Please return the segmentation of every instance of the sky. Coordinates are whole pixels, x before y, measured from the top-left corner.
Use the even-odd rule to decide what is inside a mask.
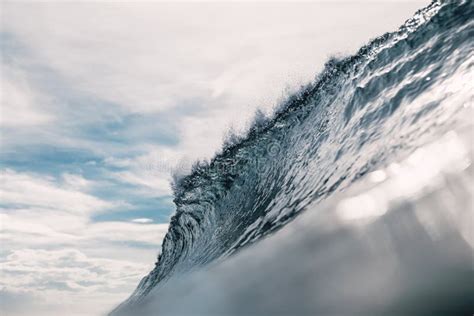
[[[220,147],[228,130],[245,131],[257,108],[270,115],[273,108],[299,86],[312,80],[330,56],[343,56],[353,53],[371,38],[395,29],[428,1],[370,1],[278,3],[222,2],[205,3],[115,2],[2,1],[0,13],[1,72],[0,143],[0,309],[7,315],[102,315],[128,296],[140,280],[153,266],[174,209],[170,181],[172,172],[185,173],[195,159],[209,159]]]

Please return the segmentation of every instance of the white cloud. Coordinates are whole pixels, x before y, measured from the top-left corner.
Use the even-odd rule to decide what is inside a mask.
[[[96,184],[76,174],[64,173],[60,179],[52,178],[42,178],[37,174],[21,173],[6,169],[2,174],[1,192],[2,200],[7,206],[0,210],[0,242],[2,246],[0,254],[0,295],[3,302],[8,305],[5,309],[6,315],[30,315],[34,309],[36,315],[66,314],[71,315],[95,315],[105,313],[122,300],[133,290],[140,278],[150,270],[155,260],[155,255],[168,228],[168,224],[154,224],[151,220],[143,218],[132,222],[109,221],[101,222],[91,221],[91,215],[112,208],[114,204],[82,192]],[[15,298],[24,300],[22,305],[15,304]]]
[[[55,212],[35,207],[27,209],[16,209],[12,210],[6,209],[2,209],[0,215],[0,222],[2,226],[0,236],[2,243],[6,248],[7,244],[13,248],[20,247],[25,247],[33,245],[41,246],[42,245],[69,244],[76,242],[79,238],[77,234],[81,233],[87,221],[85,217],[74,215],[67,213]]]
[[[53,122],[55,118],[53,114],[44,112],[37,104],[44,101],[27,81],[26,75],[5,65],[1,65],[0,88],[0,99],[1,103],[0,112],[0,125],[3,127],[20,127],[42,125]]]
[[[1,171],[0,175],[2,184],[0,188],[0,194],[4,203],[22,206],[23,205],[35,206],[35,207],[73,213],[84,214],[103,211],[115,207],[113,203],[99,199],[91,195],[78,191],[72,189],[59,186],[53,178],[43,178],[38,175],[34,175],[26,173],[19,173],[9,169]]]
[[[155,174],[146,170],[147,169],[141,169],[143,170],[128,171],[112,172],[111,177],[121,182],[133,185],[138,186],[138,191],[146,195],[153,196],[171,195],[171,188],[169,178],[166,174],[163,176],[160,174]]]
[[[83,176],[78,174],[74,174],[66,172],[62,174],[62,178],[64,183],[68,188],[81,190],[85,190],[89,189],[92,185],[92,181],[86,180]]]
[[[62,183],[57,183],[54,178],[46,179],[41,179],[39,175],[20,173],[10,170],[4,170],[2,174],[2,180],[0,191],[3,203],[7,205],[0,214],[0,222],[2,226],[2,238],[4,242],[26,245],[30,244],[43,245],[58,243],[71,245],[86,242],[104,241],[109,242],[131,242],[146,243],[157,245],[161,244],[161,239],[167,231],[167,224],[161,224],[141,225],[137,223],[111,221],[99,222],[90,222],[90,216],[107,209],[109,211],[121,203],[112,203],[82,192],[77,187],[73,189],[68,182]],[[92,181],[84,179],[81,175],[63,174],[68,179],[74,182],[78,179],[90,186]]]
[[[118,171],[114,171],[107,174],[110,179],[138,187],[136,193],[148,196],[157,196],[172,195],[171,185],[170,187],[171,174],[176,171],[183,172],[189,171],[191,166],[195,159],[187,156],[185,151],[178,147],[168,148],[155,145],[149,145],[142,148],[146,153],[130,158],[119,158],[109,157],[104,160],[105,164],[121,169]]]
[[[50,212],[40,209],[32,208],[27,210],[1,210],[4,212],[9,211],[9,214],[0,213],[0,220],[2,228],[0,235],[0,239],[4,246],[9,245],[14,248],[31,246],[46,247],[58,245],[83,246],[89,244],[107,246],[111,246],[105,244],[126,242],[152,245],[158,247],[167,231],[169,224],[152,224],[144,219],[140,219],[140,221],[126,222],[113,221],[101,222],[89,222],[88,218],[54,212]],[[140,225],[143,223],[150,223],[147,225]]]
[[[145,224],[152,223],[153,221],[152,219],[148,218],[135,218],[137,219],[133,219],[132,222],[135,223]]]
[[[168,229],[168,224],[157,224],[141,225],[141,222],[136,222],[132,223],[126,222],[97,222],[99,223],[90,224],[84,235],[84,239],[92,239],[116,242],[127,242],[146,243],[151,245],[155,245],[157,250]]]
[[[312,79],[330,53],[352,52],[371,37],[396,28],[416,9],[427,1],[416,2],[362,5],[358,3],[336,4],[325,3],[285,4],[240,3],[214,4],[126,3],[105,5],[98,3],[41,3],[5,4],[6,17],[3,27],[35,52],[36,62],[46,64],[74,89],[90,96],[117,104],[130,113],[144,113],[161,112],[187,102],[195,102],[206,107],[207,113],[205,142],[194,141],[194,133],[201,133],[196,129],[191,130],[184,122],[178,122],[184,143],[178,150],[193,158],[212,155],[221,142],[222,131],[232,124],[238,128],[243,127],[257,106],[272,107],[281,96],[281,92],[287,87],[295,87]],[[198,142],[209,145],[197,146]],[[30,17],[26,22],[24,16]]]
[[[3,290],[12,293],[23,293],[25,297],[22,303],[36,305],[35,314],[40,315],[62,314],[73,315],[98,315],[109,311],[111,306],[123,298],[124,293],[133,289],[134,284],[150,267],[149,265],[136,263],[125,260],[94,258],[87,255],[83,252],[73,248],[65,248],[57,250],[37,249],[24,249],[11,251],[1,262],[1,286]],[[99,300],[103,303],[90,306],[90,303]],[[24,311],[25,315],[32,315],[32,309]],[[12,315],[23,314],[17,309]],[[35,298],[33,302],[27,300]]]

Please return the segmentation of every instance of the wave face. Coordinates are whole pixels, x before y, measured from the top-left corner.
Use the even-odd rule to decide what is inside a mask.
[[[155,267],[140,283],[130,298],[114,311],[120,313],[140,304],[152,290],[156,293],[173,276],[179,276],[215,261],[220,262],[282,227],[311,205],[317,205],[337,193],[347,189],[367,174],[404,157],[465,121],[463,112],[472,102],[472,51],[474,1],[436,1],[419,11],[396,32],[384,34],[360,49],[356,55],[342,59],[332,59],[327,62],[324,70],[315,81],[287,99],[271,120],[257,120],[246,137],[228,145],[208,163],[196,165],[191,174],[175,182],[175,196],[176,212],[172,219]]]

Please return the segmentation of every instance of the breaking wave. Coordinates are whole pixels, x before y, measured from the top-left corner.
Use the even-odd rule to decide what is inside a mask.
[[[405,158],[421,147],[436,140],[451,130],[472,124],[466,113],[472,114],[472,50],[474,1],[435,1],[427,7],[419,11],[396,32],[384,34],[361,48],[354,56],[329,60],[316,80],[293,95],[277,110],[271,119],[256,119],[246,136],[229,142],[210,162],[196,164],[190,175],[178,179],[174,184],[176,212],[172,218],[155,267],[140,283],[132,296],[112,313],[120,314],[135,309],[163,293],[174,278],[179,278],[203,267],[220,263],[231,273],[227,261],[238,260],[244,247],[257,258],[260,254],[248,246],[277,231],[267,243],[295,227],[287,224],[304,211],[306,218],[325,222],[312,213],[323,212],[322,205],[341,198],[341,192],[354,190],[355,182],[364,182],[367,175]],[[301,255],[301,260],[291,268],[304,270],[306,257]],[[254,308],[239,314],[265,314]],[[231,309],[219,309],[219,315],[233,314]],[[330,242],[322,240],[311,239],[314,243]],[[261,277],[270,278],[269,272],[262,273]],[[312,221],[308,226],[317,229]],[[241,275],[245,279],[251,276]]]

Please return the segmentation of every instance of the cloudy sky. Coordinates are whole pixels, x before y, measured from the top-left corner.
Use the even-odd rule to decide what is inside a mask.
[[[9,2],[1,1],[1,82],[0,137],[1,153],[0,222],[1,226],[0,257],[0,306],[7,315],[97,315],[109,310],[129,295],[141,277],[153,266],[173,208],[169,179],[173,170],[184,170],[194,159],[211,157],[220,146],[226,130],[244,130],[257,107],[268,112],[291,91],[313,79],[329,56],[349,54],[375,36],[395,29],[428,1],[366,1],[298,3],[185,3],[171,4],[151,2]]]

